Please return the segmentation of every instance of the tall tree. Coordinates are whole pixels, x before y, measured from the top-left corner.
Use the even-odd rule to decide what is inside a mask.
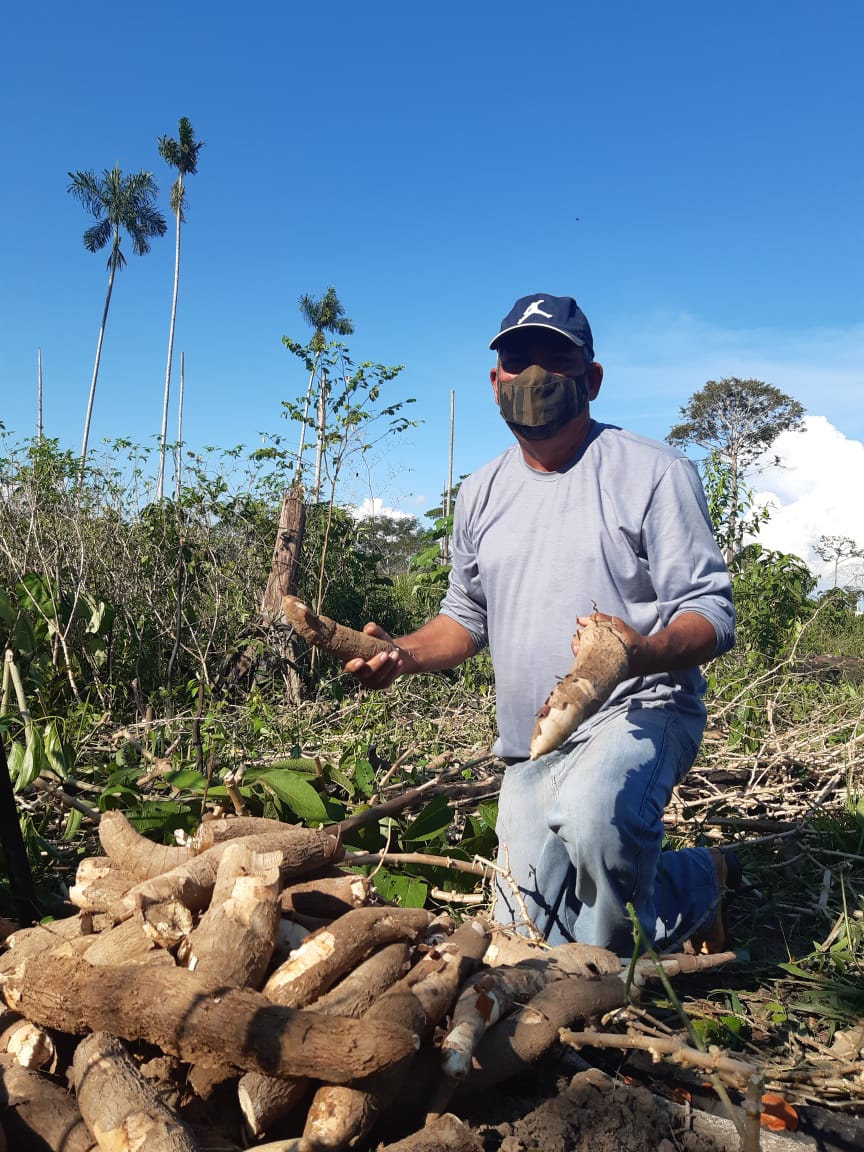
[[[174,338],[179,285],[181,242],[181,226],[185,221],[186,194],[184,184],[185,177],[197,173],[198,154],[205,142],[195,140],[195,134],[189,118],[182,117],[179,122],[177,139],[164,135],[158,139],[159,155],[178,172],[177,178],[172,186],[170,204],[176,220],[175,263],[162,419],[157,490],[158,499],[162,500],[163,490],[168,414]]]
[[[127,263],[121,247],[122,233],[128,234],[135,254],[143,255],[149,252],[151,238],[164,235],[167,228],[166,221],[155,205],[158,189],[152,174],[144,171],[126,175],[116,166],[98,177],[91,171],[68,172],[71,182],[67,189],[95,219],[96,223],[84,232],[83,241],[86,250],[96,253],[110,243],[110,251],[107,263],[109,277],[86,413],[80,463],[82,474],[85,465],[94,400],[106,323],[116,271]]]
[[[837,587],[839,565],[849,559],[864,557],[864,551],[852,537],[839,535],[821,535],[814,549],[823,561],[833,562],[833,588]]]
[[[732,377],[706,383],[680,411],[685,420],[672,428],[666,438],[669,443],[680,448],[694,443],[705,450],[715,459],[728,467],[728,520],[723,535],[726,542],[726,560],[731,562],[739,535],[738,526],[741,505],[740,490],[744,477],[757,468],[757,462],[784,431],[802,428],[805,410],[801,404],[773,386],[758,380]]]
[[[345,336],[354,333],[353,322],[345,315],[345,310],[334,289],[331,285],[319,299],[304,293],[298,301],[302,318],[315,330],[308,349],[312,352],[309,382],[301,428],[297,460],[297,473],[301,473],[309,406],[312,398],[315,378],[318,372],[322,354],[327,348],[326,332]],[[314,490],[316,500],[320,491],[322,458],[326,421],[327,379],[325,371],[321,376],[319,389],[317,426],[318,436]]]

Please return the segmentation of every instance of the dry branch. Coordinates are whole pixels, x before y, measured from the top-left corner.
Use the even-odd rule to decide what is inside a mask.
[[[126,1040],[144,1039],[186,1062],[207,1065],[228,1064],[273,1075],[310,1076],[326,1081],[341,1082],[368,1075],[414,1051],[416,1039],[406,1031],[382,1029],[370,1022],[325,1016],[272,1005],[258,991],[227,989],[184,969],[154,969],[144,966],[93,967],[75,958],[32,956],[5,979],[4,995],[9,1006],[36,1023],[78,1036],[93,1030],[108,1030]]]
[[[745,1088],[756,1070],[754,1065],[728,1056],[716,1049],[704,1053],[687,1045],[675,1037],[655,1037],[598,1033],[588,1030],[579,1033],[563,1027],[558,1035],[561,1041],[576,1049],[588,1047],[646,1051],[655,1059],[663,1058],[675,1064],[717,1074],[738,1087]]]
[[[477,876],[490,880],[495,874],[495,867],[457,858],[416,852],[400,853],[381,852],[373,853],[349,853],[345,857],[346,864],[353,866],[360,866],[372,864],[417,864],[437,867]]]

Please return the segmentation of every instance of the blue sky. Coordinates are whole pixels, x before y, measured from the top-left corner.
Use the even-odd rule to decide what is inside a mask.
[[[450,388],[456,392],[455,473],[468,473],[510,442],[489,394],[487,343],[515,298],[533,290],[575,295],[591,320],[606,378],[594,415],[662,440],[690,395],[710,378],[733,375],[763,378],[798,399],[844,442],[864,440],[864,153],[861,128],[864,7],[859,0],[706,4],[609,0],[603,3],[332,3],[320,6],[265,2],[206,10],[156,0],[145,6],[32,2],[6,13],[0,93],[3,99],[6,178],[0,184],[0,421],[21,436],[35,429],[37,346],[43,350],[45,432],[78,449],[107,278],[104,255],[85,252],[80,237],[90,221],[66,190],[69,169],[153,169],[166,216],[172,173],[157,154],[156,141],[186,115],[204,144],[197,175],[189,179],[175,353],[186,358],[185,437],[191,446],[259,444],[262,432],[289,434],[280,403],[305,389],[303,369],[281,345],[281,335],[307,338],[296,299],[334,285],[355,325],[354,358],[406,366],[392,397],[413,396],[423,425],[389,448],[369,479],[347,494],[416,513],[433,506],[446,480]],[[144,259],[131,255],[114,289],[97,392],[91,446],[106,436],[153,442],[160,426],[173,266],[172,230]]]

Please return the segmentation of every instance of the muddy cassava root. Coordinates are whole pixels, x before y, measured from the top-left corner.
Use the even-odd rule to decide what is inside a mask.
[[[304,640],[344,662],[356,658],[367,660],[380,653],[394,650],[394,644],[344,626],[325,616],[318,616],[302,601],[292,596],[283,596],[282,607],[284,618]]]

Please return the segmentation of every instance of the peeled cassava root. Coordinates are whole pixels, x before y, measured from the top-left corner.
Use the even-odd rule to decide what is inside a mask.
[[[568,674],[555,686],[538,714],[530,743],[529,756],[533,760],[556,749],[585,720],[599,710],[615,688],[629,674],[629,656],[626,641],[612,620],[594,615],[579,635],[575,660]]]

